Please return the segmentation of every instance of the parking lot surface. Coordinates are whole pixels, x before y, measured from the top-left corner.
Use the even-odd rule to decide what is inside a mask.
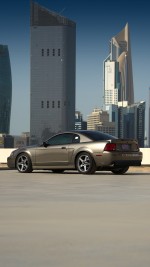
[[[68,171],[63,174],[54,174],[48,171],[35,171],[29,174],[21,174],[15,170],[10,170],[0,169],[0,266],[7,267],[113,267],[150,267],[150,235],[149,231],[150,225],[150,174],[149,169],[138,169],[132,168],[124,175],[114,175],[108,172],[98,172],[93,175],[82,175],[75,172]]]

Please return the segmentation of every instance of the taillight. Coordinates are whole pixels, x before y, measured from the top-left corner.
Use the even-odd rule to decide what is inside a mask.
[[[116,149],[116,144],[112,143],[107,143],[104,149],[104,151],[115,151]]]

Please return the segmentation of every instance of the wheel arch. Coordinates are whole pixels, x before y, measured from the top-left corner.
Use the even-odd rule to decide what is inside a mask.
[[[76,154],[74,158],[74,164],[76,168],[76,162],[77,158],[80,154],[85,152],[88,153],[89,153],[95,163],[95,161],[93,155],[93,154],[92,150],[88,149],[83,149],[85,148],[81,149],[76,153]]]

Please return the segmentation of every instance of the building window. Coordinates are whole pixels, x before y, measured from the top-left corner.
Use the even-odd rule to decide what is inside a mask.
[[[47,49],[47,56],[49,56],[49,49]]]
[[[58,49],[58,56],[60,56],[60,49]]]
[[[49,101],[47,101],[47,108],[49,108]]]
[[[52,50],[52,55],[55,56],[55,49]]]
[[[55,102],[53,100],[52,102],[52,108],[56,107],[55,106]]]
[[[41,108],[44,108],[44,101],[41,101]]]
[[[58,101],[58,108],[60,108],[60,101]]]
[[[41,50],[41,55],[44,56],[44,49]]]

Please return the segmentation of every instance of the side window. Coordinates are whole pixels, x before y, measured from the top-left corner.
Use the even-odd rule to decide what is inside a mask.
[[[47,141],[46,143],[51,146],[52,145],[62,145],[69,144],[73,143],[74,135],[75,134],[67,133],[66,134],[62,134],[55,136],[48,140]]]

